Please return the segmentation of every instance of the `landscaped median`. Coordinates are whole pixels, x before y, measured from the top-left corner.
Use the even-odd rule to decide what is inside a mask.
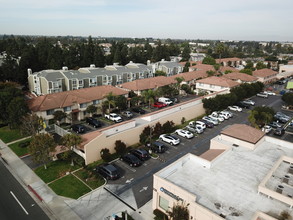
[[[42,166],[35,169],[35,173],[57,194],[61,196],[68,197],[73,199],[77,199],[82,196],[99,187],[105,184],[105,180],[100,176],[95,174],[91,168],[91,167],[87,169],[82,167],[78,165],[71,166],[70,161],[65,161],[59,160],[57,161],[53,161],[47,164],[47,170]]]

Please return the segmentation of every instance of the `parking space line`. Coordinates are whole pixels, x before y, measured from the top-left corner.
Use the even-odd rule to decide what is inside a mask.
[[[137,172],[135,171],[137,170],[129,166],[123,162],[118,160],[117,163],[120,163],[118,164],[128,169],[133,172]]]

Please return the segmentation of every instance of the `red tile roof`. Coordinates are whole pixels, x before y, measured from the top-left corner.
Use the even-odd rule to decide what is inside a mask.
[[[236,57],[232,57],[234,58],[228,58],[216,59],[217,64],[218,63],[223,62],[229,62],[229,61],[233,62],[237,61],[241,61],[241,59]]]
[[[253,70],[253,74],[252,75],[256,77],[265,77],[272,76],[278,73],[278,72],[271,70],[273,69],[264,68],[266,69],[262,69],[254,71]]]
[[[198,80],[197,79],[197,83],[201,83],[214,85],[230,88],[240,85],[240,83],[234,81],[223,77],[210,76],[212,77],[208,77],[204,79]]]
[[[257,129],[245,124],[234,124],[229,127],[220,133],[228,136],[254,144],[258,142],[265,134],[265,133],[260,130]]]
[[[49,94],[42,96],[37,97],[32,99],[28,101],[28,105],[31,111],[44,111],[52,109],[61,108],[71,106],[77,103],[77,104],[86,103],[90,102],[94,100],[100,100],[102,99],[111,92],[115,95],[124,95],[128,93],[127,91],[108,85],[104,86],[100,86],[69,91],[57,93]]]
[[[175,81],[177,77],[183,77],[186,82],[193,80],[200,79],[208,77],[207,73],[205,72],[207,71],[194,71],[190,72],[186,72],[171,76],[168,78],[173,78]]]
[[[240,80],[244,82],[252,82],[257,81],[258,78],[244,73],[234,72],[231,73],[225,74],[224,73],[223,77],[233,80]]]

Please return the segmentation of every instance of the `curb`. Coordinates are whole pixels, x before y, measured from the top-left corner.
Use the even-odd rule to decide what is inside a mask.
[[[29,185],[28,186],[28,187],[33,194],[42,202],[43,200],[41,196]]]

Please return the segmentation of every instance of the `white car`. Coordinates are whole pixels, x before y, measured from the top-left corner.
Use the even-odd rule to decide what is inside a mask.
[[[205,128],[206,130],[206,124],[204,122],[200,121],[196,121],[195,124],[196,122],[196,127],[200,127],[199,128],[204,130]]]
[[[242,110],[243,109],[238,106],[228,106],[228,109],[234,111],[241,112]]]
[[[276,95],[274,92],[270,91],[265,91],[262,93],[269,95]]]
[[[189,139],[194,137],[194,135],[189,131],[181,129],[178,129],[174,132],[178,135]]]
[[[270,132],[272,129],[272,127],[268,125],[265,125],[262,129],[262,131],[266,133],[266,134]]]
[[[159,139],[163,141],[172,145],[178,145],[180,143],[180,139],[174,136],[165,134],[163,134],[159,136]]]
[[[225,114],[221,112],[218,114],[221,118],[222,117],[226,120],[227,120],[231,117],[230,116],[229,114]]]
[[[223,117],[219,116],[210,115],[207,117],[213,118],[211,119],[218,120],[219,122],[223,122],[225,119]]]
[[[220,118],[227,119],[230,117],[228,115],[224,115],[220,112],[213,112],[211,115],[217,118],[218,118],[222,117]],[[220,120],[218,119],[220,121],[222,120],[220,119]]]
[[[252,100],[243,100],[242,102],[246,104],[248,104],[254,106],[255,104],[256,103]]]
[[[230,118],[234,117],[233,116],[233,113],[229,111],[224,110],[224,111],[219,112],[224,115],[226,115]]]
[[[214,124],[214,125],[218,125],[219,124],[218,120],[215,120],[207,116],[205,116],[201,119],[203,119]]]

